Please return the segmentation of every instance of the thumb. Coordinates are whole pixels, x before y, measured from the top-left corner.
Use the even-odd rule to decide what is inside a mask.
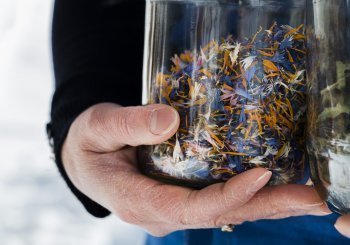
[[[152,105],[132,107],[122,107],[118,105],[109,103],[104,103],[91,107],[86,113],[86,119],[81,131],[89,143],[88,145],[93,147],[97,151],[105,152],[117,150],[127,145],[133,146],[158,144],[166,140],[175,134],[179,126],[180,121],[179,116],[176,110],[170,106],[158,104]]]

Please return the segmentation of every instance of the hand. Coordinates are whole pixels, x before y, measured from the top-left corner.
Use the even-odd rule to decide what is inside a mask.
[[[239,224],[245,221],[252,221],[262,219],[275,219],[299,215],[325,215],[331,213],[312,187],[297,185],[287,185],[276,187],[264,187],[271,177],[271,172],[261,168],[248,171],[231,179],[226,183],[215,184],[201,190],[197,190],[165,184],[144,176],[138,170],[135,146],[155,144],[163,142],[172,136],[179,126],[179,117],[176,111],[170,107],[163,105],[152,105],[141,107],[123,107],[113,104],[98,104],[86,110],[75,120],[71,127],[63,147],[62,154],[64,165],[69,177],[79,190],[108,209],[123,221],[140,226],[155,236],[162,236],[177,230],[188,229],[220,227],[227,224]]]
[[[346,215],[341,217],[336,221],[335,228],[343,235],[349,238],[350,238],[350,215]]]

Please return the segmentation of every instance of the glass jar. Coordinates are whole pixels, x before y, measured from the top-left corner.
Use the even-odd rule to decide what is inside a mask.
[[[323,198],[328,200],[340,213],[350,213],[350,1],[346,0],[318,0],[313,2],[312,10],[310,14],[310,23],[312,27],[308,43],[309,52],[308,67],[308,80],[310,84],[310,94],[308,102],[309,107],[308,116],[308,129],[307,146],[310,158],[312,179],[316,187]]]
[[[141,147],[139,153],[140,168],[145,174],[167,182],[198,188],[224,181],[251,168],[261,167],[271,170],[273,174],[270,184],[274,185],[297,182],[303,177],[305,150],[304,134],[306,105],[306,84],[305,80],[306,42],[304,25],[306,17],[305,0],[181,0],[148,0],[147,4],[144,67],[143,104],[161,103],[172,106],[179,112],[181,122],[177,133],[167,141],[158,145]]]

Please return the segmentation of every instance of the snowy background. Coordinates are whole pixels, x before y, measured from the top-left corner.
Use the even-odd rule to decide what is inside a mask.
[[[70,244],[128,244],[142,244],[144,237],[144,233],[136,227],[123,223],[115,217],[111,217],[104,219],[96,219],[86,213],[80,204],[68,190],[65,184],[60,177],[53,163],[45,134],[45,124],[48,120],[49,108],[53,86],[53,79],[50,52],[50,34],[51,16],[53,1],[49,0],[0,0],[0,157],[0,245],[34,244],[38,245],[57,244],[61,245]]]

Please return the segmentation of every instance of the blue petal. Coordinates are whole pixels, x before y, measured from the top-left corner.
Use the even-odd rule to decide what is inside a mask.
[[[288,39],[284,39],[280,44],[280,49],[288,49],[292,48],[293,44],[293,40],[289,38]]]
[[[236,88],[236,93],[239,95],[244,97],[250,100],[254,99],[253,98],[249,93],[248,95],[248,92],[242,89],[238,88],[237,90]]]
[[[193,68],[194,68],[193,64],[191,64],[187,65],[184,69],[184,72],[188,74],[190,77],[192,72],[193,72]]]
[[[273,39],[276,40],[280,40],[283,36],[283,32],[284,31],[280,30],[274,35]]]
[[[241,123],[246,122],[246,119],[244,107],[243,105],[240,115],[239,122]]]
[[[255,66],[251,66],[247,71],[245,75],[248,83],[250,83],[254,76],[256,71],[256,67]]]
[[[277,52],[271,60],[272,61],[276,63],[281,63],[286,62],[286,60],[283,54],[282,54],[278,52]]]

